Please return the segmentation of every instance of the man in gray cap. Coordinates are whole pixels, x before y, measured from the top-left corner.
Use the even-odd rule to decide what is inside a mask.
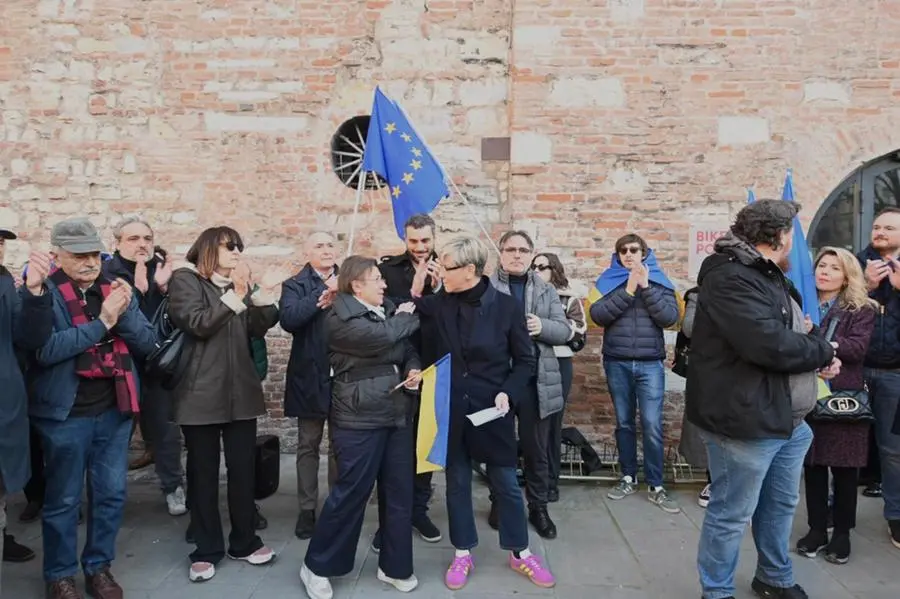
[[[0,229],[0,377],[3,381],[3,391],[0,395],[0,534],[0,554],[6,554],[10,548],[5,544],[15,540],[5,534],[6,520],[5,506],[7,494],[20,492],[29,478],[30,462],[26,388],[14,349],[33,350],[46,343],[52,331],[52,307],[49,294],[45,293],[44,281],[50,270],[50,256],[34,251],[29,258],[33,266],[24,283],[17,292],[13,276],[2,264],[5,255],[6,241],[16,239],[16,234],[6,229]],[[34,555],[28,548],[15,544],[18,548]]]
[[[73,218],[56,224],[51,233],[52,255],[58,268],[51,273],[46,284],[53,303],[53,334],[37,352],[29,374],[34,383],[29,415],[42,440],[45,464],[46,496],[42,519],[44,551],[43,569],[47,599],[82,599],[74,581],[80,565],[77,553],[77,521],[86,472],[90,487],[87,510],[87,539],[81,558],[87,592],[96,599],[122,599],[123,591],[110,572],[125,500],[128,444],[133,414],[139,412],[139,381],[134,358],[144,358],[155,349],[155,333],[141,311],[129,285],[121,279],[111,281],[101,276],[101,253],[104,249],[97,228],[86,218]]]

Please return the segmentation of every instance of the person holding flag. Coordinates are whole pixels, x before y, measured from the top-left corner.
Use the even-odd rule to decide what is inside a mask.
[[[541,558],[530,551],[524,501],[516,479],[517,449],[514,409],[516,403],[530,397],[528,386],[537,368],[532,339],[527,328],[524,308],[515,298],[498,291],[484,274],[489,252],[475,237],[461,237],[450,242],[439,255],[444,292],[414,300],[420,317],[433,322],[437,331],[438,355],[451,354],[449,431],[446,454],[447,505],[450,540],[456,551],[445,577],[445,585],[453,591],[465,587],[474,568],[473,550],[478,542],[472,499],[472,463],[484,463],[498,509],[500,546],[510,552],[509,565],[512,570],[526,576],[537,586],[547,588],[555,586],[555,579]],[[469,417],[486,410],[488,420],[477,424]]]
[[[668,513],[679,513],[680,507],[663,486],[664,447],[663,442],[663,409],[666,349],[663,330],[677,323],[679,312],[674,286],[659,267],[655,255],[642,237],[629,233],[617,240],[610,267],[600,275],[589,297],[591,319],[598,325],[605,327],[603,338],[604,368],[616,415],[616,438],[623,479],[606,495],[613,500],[621,500],[637,491],[637,464],[636,409],[640,409],[643,436],[644,468],[648,486],[648,499]]]

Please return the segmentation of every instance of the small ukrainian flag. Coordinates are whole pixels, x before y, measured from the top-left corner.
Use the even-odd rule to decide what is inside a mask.
[[[436,471],[446,468],[450,418],[450,403],[451,355],[447,354],[422,372],[421,398],[416,447],[417,463],[416,470],[417,474]]]

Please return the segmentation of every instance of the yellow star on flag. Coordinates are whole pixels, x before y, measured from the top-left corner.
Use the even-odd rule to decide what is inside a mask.
[[[422,168],[422,164],[420,160],[415,159],[411,161],[410,165],[414,170],[418,170]]]
[[[388,134],[392,134],[396,129],[396,127],[395,123],[388,123],[385,128],[385,130]]]
[[[401,137],[404,141],[408,143],[412,140],[411,136],[407,133],[404,132],[401,136]]]
[[[414,178],[412,174],[410,173],[404,173],[403,178],[404,183],[408,185],[412,182]]]
[[[422,153],[422,151],[417,148],[413,147],[411,150],[413,154],[417,157],[421,157]]]
[[[399,195],[401,194],[401,190],[400,186],[395,186],[392,190],[392,194],[395,198],[400,196]]]

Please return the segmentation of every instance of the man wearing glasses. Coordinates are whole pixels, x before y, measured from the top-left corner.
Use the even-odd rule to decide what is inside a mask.
[[[602,296],[591,306],[590,316],[597,325],[604,327],[603,344],[604,368],[616,415],[616,438],[623,479],[607,494],[611,500],[621,500],[637,491],[637,462],[636,409],[640,407],[643,436],[644,470],[648,485],[648,499],[668,513],[679,513],[680,507],[663,488],[663,470],[664,452],[662,426],[665,378],[664,363],[666,352],[663,330],[678,321],[678,309],[673,285],[658,267],[654,253],[640,236],[630,233],[617,240],[610,267],[597,280],[597,289]]]

